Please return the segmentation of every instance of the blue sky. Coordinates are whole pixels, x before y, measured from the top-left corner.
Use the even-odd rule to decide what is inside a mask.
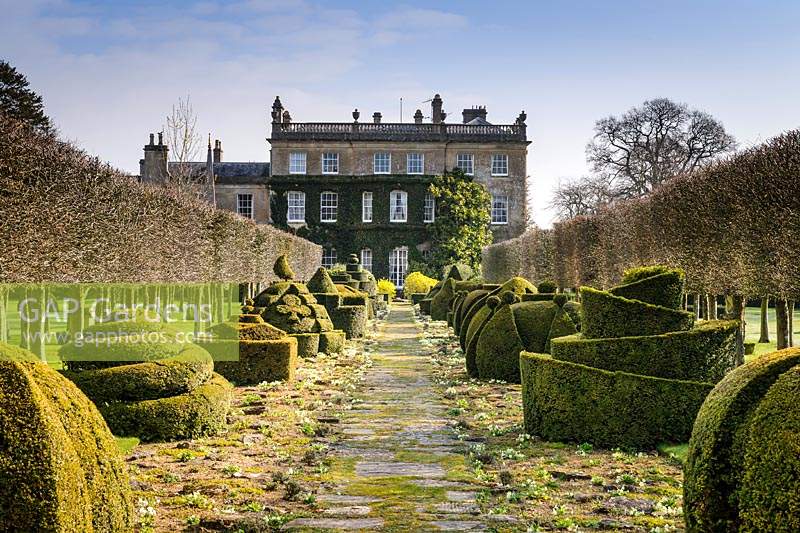
[[[465,106],[487,105],[490,122],[509,123],[524,109],[528,115],[531,208],[537,224],[548,227],[554,214],[545,208],[557,181],[587,173],[584,149],[597,119],[620,112],[653,97],[668,97],[712,113],[746,147],[799,125],[800,1],[569,1],[419,2],[279,0],[205,1],[154,1],[0,0],[0,55],[17,66],[44,97],[48,111],[65,136],[124,170],[136,172],[148,131],[159,131],[174,101],[189,94],[199,117],[199,129],[223,140],[226,160],[267,160],[268,108],[277,93],[297,121],[347,121],[354,106],[366,117],[379,110],[387,121],[399,121],[399,98],[405,98],[405,120],[437,91],[454,121]]]

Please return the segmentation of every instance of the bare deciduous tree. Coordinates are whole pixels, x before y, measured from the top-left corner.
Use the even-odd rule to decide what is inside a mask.
[[[559,219],[567,219],[577,216],[594,214],[599,207],[608,203],[613,199],[607,178],[601,175],[596,177],[586,176],[559,184],[554,193],[549,207],[556,211]]]
[[[643,196],[668,179],[680,174],[691,172],[712,161],[720,155],[734,150],[737,146],[734,138],[726,132],[722,124],[708,113],[693,109],[665,98],[646,101],[642,106],[633,108],[619,117],[610,116],[596,122],[594,139],[587,145],[587,159],[595,172],[607,175],[612,179],[614,198],[633,198]]]
[[[171,156],[170,175],[171,179],[181,185],[188,185],[193,184],[198,180],[197,171],[188,163],[200,160],[202,140],[196,128],[197,116],[187,94],[186,99],[179,98],[177,104],[173,105],[171,112],[166,118],[166,124],[165,133]]]

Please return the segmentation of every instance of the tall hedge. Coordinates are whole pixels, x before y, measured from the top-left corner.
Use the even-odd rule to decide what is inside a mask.
[[[191,282],[195,281],[268,282],[276,278],[271,268],[278,256],[287,254],[299,278],[309,279],[320,262],[322,249],[317,245],[269,226],[258,225],[231,212],[215,209],[205,201],[184,190],[143,184],[69,144],[36,134],[24,125],[0,114],[0,239],[7,253],[0,254],[0,282]]]
[[[800,298],[800,262],[795,260],[800,244],[800,134],[800,130],[792,130],[704,169],[669,180],[645,198],[618,202],[592,216],[581,216],[555,224],[552,233],[536,229],[530,230],[521,237],[485,248],[483,255],[483,273],[490,280],[516,275],[538,280],[541,258],[551,253],[553,277],[563,287],[593,286],[608,287],[619,282],[625,269],[637,265],[661,264],[684,269],[688,291],[716,294],[769,295],[791,300]]]

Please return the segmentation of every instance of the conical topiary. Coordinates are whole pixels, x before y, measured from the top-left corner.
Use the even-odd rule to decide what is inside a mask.
[[[281,279],[286,281],[294,279],[295,275],[289,263],[286,255],[282,253],[278,258],[275,263],[273,269],[274,273]]]
[[[328,293],[337,294],[337,288],[327,271],[324,267],[320,267],[311,278],[307,284],[309,291],[313,293],[323,293],[330,294]]]

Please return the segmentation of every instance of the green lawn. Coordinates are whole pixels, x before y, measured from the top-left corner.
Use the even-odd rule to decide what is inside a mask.
[[[760,308],[756,307],[747,307],[745,311],[746,331],[746,342],[758,342],[760,335]],[[770,339],[771,343],[756,344],[755,351],[753,354],[746,357],[748,361],[775,350],[776,348],[776,326],[774,309],[770,308],[768,312]],[[794,312],[793,325],[794,335],[797,345],[800,345],[800,308],[796,307]]]

